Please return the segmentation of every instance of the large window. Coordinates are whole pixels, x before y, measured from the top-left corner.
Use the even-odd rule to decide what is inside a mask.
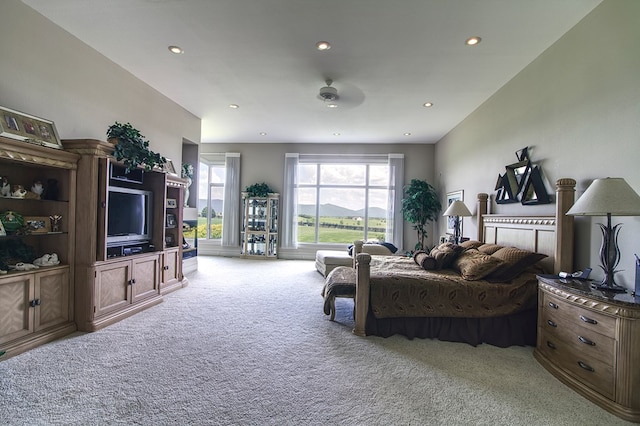
[[[388,226],[390,208],[391,175],[391,169],[386,156],[362,158],[348,158],[308,156],[301,155],[297,167],[296,204],[297,220],[297,243],[333,243],[348,244],[358,239],[385,241],[389,231]]]
[[[198,238],[214,239],[218,240],[222,238],[224,189],[226,171],[224,154],[202,154],[200,159],[199,168],[200,181],[198,187],[198,202],[197,206],[199,215],[198,222]]]

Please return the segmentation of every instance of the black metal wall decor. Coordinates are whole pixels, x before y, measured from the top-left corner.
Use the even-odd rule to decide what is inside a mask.
[[[499,175],[495,188],[496,192],[496,202],[500,204],[515,203],[520,202],[524,205],[547,204],[551,202],[550,197],[546,190],[542,177],[540,168],[536,165],[532,165],[528,151],[528,146],[516,152],[517,162],[506,166],[504,175]]]

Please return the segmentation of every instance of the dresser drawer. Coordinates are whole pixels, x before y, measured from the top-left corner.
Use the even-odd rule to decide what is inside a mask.
[[[588,359],[594,358],[612,366],[615,364],[615,339],[608,335],[600,334],[598,329],[588,325],[584,325],[582,321],[578,321],[552,309],[544,309],[542,315],[539,325],[549,336],[553,336],[556,341],[561,341],[568,346],[574,351],[581,354]]]
[[[565,320],[568,323],[575,324],[585,330],[589,330],[607,336],[615,336],[616,318],[596,312],[571,304],[566,301],[544,292],[542,303],[544,316],[553,314],[554,318]]]
[[[614,400],[614,387],[615,383],[614,374],[614,368],[612,362],[604,362],[597,358],[593,357],[591,353],[576,349],[571,343],[549,332],[543,327],[539,329],[540,337],[540,344],[538,348],[539,352],[548,358],[551,362],[575,377],[583,383],[607,398]]]

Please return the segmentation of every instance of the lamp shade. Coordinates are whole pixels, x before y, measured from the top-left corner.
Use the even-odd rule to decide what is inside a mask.
[[[609,214],[613,216],[633,216],[640,215],[640,197],[628,184],[623,178],[601,178],[593,181],[583,194],[570,209],[566,215],[583,216],[605,216]]]
[[[460,199],[452,202],[443,214],[443,216],[472,216],[471,212],[468,209],[464,203]]]

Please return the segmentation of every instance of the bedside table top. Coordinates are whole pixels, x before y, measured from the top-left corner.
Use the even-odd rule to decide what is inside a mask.
[[[542,274],[537,276],[539,281],[555,288],[570,293],[583,295],[592,299],[597,300],[611,304],[627,306],[633,308],[640,308],[640,296],[633,297],[629,291],[625,293],[610,292],[598,290],[591,287],[592,281],[588,280],[565,279],[560,278],[556,275],[546,275]]]

